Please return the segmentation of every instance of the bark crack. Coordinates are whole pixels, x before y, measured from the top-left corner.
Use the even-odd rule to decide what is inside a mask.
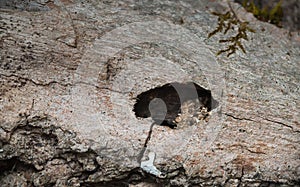
[[[243,120],[256,122],[257,121],[247,118],[243,118],[237,117],[231,114],[226,113],[222,113],[225,115],[233,118],[234,119],[239,120]]]
[[[138,156],[138,163],[142,164],[141,163],[141,161],[143,157],[147,147],[148,143],[150,140],[152,133],[153,127],[155,124],[155,122],[153,122],[150,127],[147,137],[144,143],[144,145],[141,151]]]
[[[22,77],[17,75],[11,74],[10,75],[0,74],[0,76],[5,76],[3,77],[9,78],[13,77],[19,79],[17,80],[29,82],[37,86],[40,86],[45,87],[50,86],[54,84],[57,84],[66,87],[70,86],[74,86],[80,84],[91,86],[96,88],[97,89],[105,89],[114,92],[123,94],[127,94],[131,92],[129,91],[122,91],[113,89],[108,86],[100,86],[84,82],[78,81],[80,82],[68,83],[62,83],[55,80],[54,80],[47,82],[39,82],[32,79],[26,77]]]
[[[286,124],[285,123],[270,119],[262,117],[258,117],[266,121],[271,122],[277,124],[279,124],[286,127],[290,129],[294,132],[295,132],[299,133],[300,131],[300,130],[295,130],[293,126]],[[242,117],[242,118],[234,116],[234,115],[227,113],[222,113],[225,115],[237,120],[243,120],[255,122],[259,122],[258,121],[248,118],[246,118]]]
[[[286,127],[291,129],[292,131],[296,132],[300,132],[300,130],[295,130],[293,127],[293,126],[286,124],[285,123],[270,119],[261,117],[263,119],[270,122],[274,123],[279,124]]]
[[[41,86],[45,87],[49,86],[53,84],[58,84],[64,86],[72,86],[72,84],[70,83],[66,83],[64,84],[54,80],[53,81],[45,82],[47,83],[39,82],[38,82],[32,79],[26,77],[22,77],[14,74],[7,75],[3,74],[0,74],[2,76],[7,77],[5,78],[9,78],[13,77],[16,78],[20,81],[23,81],[30,82],[35,85],[37,86]]]
[[[236,179],[238,179],[238,183],[237,187],[240,187],[241,186],[243,181],[242,180],[244,176],[244,168],[242,165],[241,176]]]

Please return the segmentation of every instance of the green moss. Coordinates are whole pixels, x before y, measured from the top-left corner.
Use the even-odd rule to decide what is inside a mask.
[[[227,47],[224,49],[217,52],[217,56],[223,53],[227,53],[227,57],[228,57],[236,52],[236,50],[241,50],[245,53],[247,52],[246,51],[241,42],[242,39],[247,40],[248,40],[247,31],[254,32],[256,31],[248,26],[248,22],[244,22],[239,20],[234,12],[230,6],[231,10],[223,14],[214,12],[211,14],[218,16],[218,24],[217,28],[208,35],[209,38],[216,34],[217,33],[222,32],[225,36],[231,28],[233,32],[237,32],[234,35],[226,39],[223,39],[219,40],[219,43],[226,43]]]
[[[272,8],[262,7],[257,6],[253,1],[254,0],[244,0],[242,4],[242,5],[248,12],[252,12],[254,16],[263,21],[269,22],[278,26],[279,27],[281,27],[281,23],[283,16],[283,11],[281,6],[282,4],[282,0],[281,0],[273,7]]]

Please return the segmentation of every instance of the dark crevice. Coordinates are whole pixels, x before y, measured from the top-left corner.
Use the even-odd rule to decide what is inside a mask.
[[[240,187],[242,183],[242,180],[244,176],[244,167],[242,166],[241,172],[241,176],[236,179],[238,179],[238,183],[237,187]]]
[[[141,164],[141,161],[143,157],[147,147],[147,145],[150,140],[152,133],[153,127],[155,124],[156,123],[152,123],[150,127],[150,130],[149,131],[143,147],[141,151],[138,156],[138,163]]]
[[[295,129],[291,126],[284,123],[278,121],[265,118],[261,117],[263,119],[267,121],[282,125],[286,127],[291,129],[292,131],[296,132],[300,132],[300,131],[296,130],[293,130]]]
[[[26,170],[30,170],[37,171],[34,166],[25,162],[19,160],[18,157],[12,157],[12,158],[4,160],[0,160],[0,176],[5,172],[12,172],[16,171],[20,169]]]
[[[233,118],[234,119],[239,120],[243,120],[256,122],[257,121],[247,118],[241,118],[231,115],[233,114],[223,113],[225,115]]]
[[[300,132],[299,130],[295,130],[293,127],[293,126],[285,124],[285,123],[274,120],[269,119],[262,117],[260,117],[260,118],[269,122],[270,122],[274,123],[279,124],[286,127],[291,129],[292,131],[296,132]],[[226,113],[222,113],[225,115],[234,118],[232,119],[240,120],[244,120],[248,121],[257,122],[257,121],[247,118],[243,118],[237,117],[231,114]]]
[[[26,186],[34,186],[31,176],[32,176],[32,174],[39,172],[33,165],[20,160],[19,157],[16,156],[9,159],[1,160],[0,161],[0,180],[1,186],[15,186],[16,184],[14,178],[14,177],[19,176],[23,176],[26,180],[26,182],[22,183]],[[12,176],[8,178],[7,177],[7,176]],[[12,179],[14,180],[9,180]]]

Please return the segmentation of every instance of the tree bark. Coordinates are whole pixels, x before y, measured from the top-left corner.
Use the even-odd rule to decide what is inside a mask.
[[[60,0],[62,1],[12,1],[6,4],[1,4],[0,27],[0,109],[0,179],[2,186],[16,185],[21,186],[214,186],[299,186],[300,177],[300,126],[299,121],[300,101],[299,94],[300,70],[299,39],[285,30],[257,20],[236,3],[230,4],[241,21],[248,21],[255,33],[247,32],[248,41],[241,41],[247,53],[238,50],[228,57],[224,54],[217,56],[217,52],[225,48],[226,44],[217,42],[228,36],[220,32],[208,39],[208,34],[217,28],[218,20],[210,11],[222,12],[229,10],[228,3],[204,1],[78,1]],[[206,119],[197,119],[183,113],[176,129],[154,124],[151,118],[137,118],[132,110],[138,95],[150,89],[174,82],[190,82],[194,82],[211,91],[213,97],[219,104]],[[230,30],[228,34],[232,36],[236,30]]]

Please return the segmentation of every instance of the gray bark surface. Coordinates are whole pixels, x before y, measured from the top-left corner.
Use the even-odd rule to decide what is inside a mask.
[[[210,12],[228,10],[228,4],[224,1],[212,3],[208,0],[196,1],[103,1],[57,0],[59,1],[12,1],[6,4],[1,2],[0,21],[0,186],[205,186],[299,186],[300,176],[300,44],[299,33],[294,33],[257,20],[237,4],[232,3],[233,9],[241,20],[248,21],[251,28],[255,29],[256,33],[248,33],[249,40],[241,42],[248,53],[239,51],[228,57],[224,54],[217,56],[217,52],[225,46],[217,41],[224,36],[221,32],[208,39],[208,34],[217,27],[217,17]],[[137,119],[132,110],[137,95],[152,88],[175,81],[180,82],[192,81],[212,91],[212,95],[220,104],[218,108],[213,110],[207,121],[201,120],[196,124],[186,126],[187,120],[183,120],[176,129],[152,124],[152,119]],[[146,148],[143,148],[151,129],[152,133]]]

